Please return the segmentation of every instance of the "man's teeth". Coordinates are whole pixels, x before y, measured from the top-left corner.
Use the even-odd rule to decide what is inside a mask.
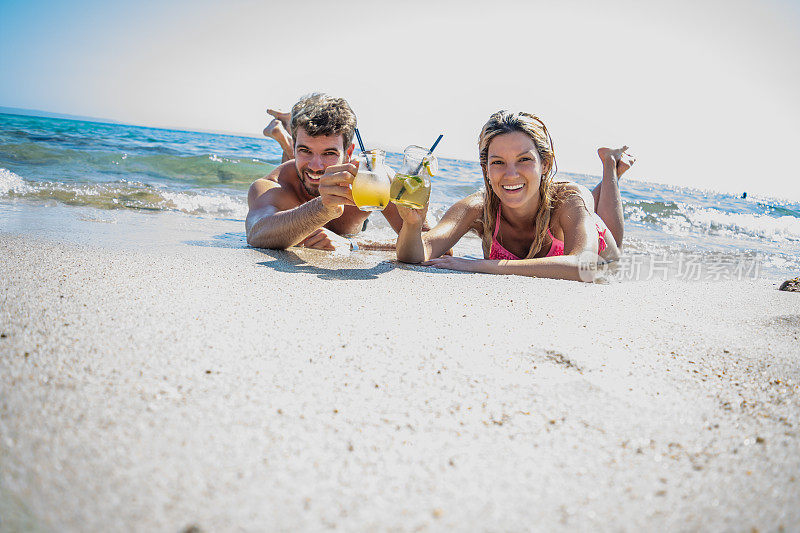
[[[503,186],[503,190],[504,189],[508,191],[512,191],[520,189],[524,186],[523,184],[519,184],[517,185],[513,185]]]

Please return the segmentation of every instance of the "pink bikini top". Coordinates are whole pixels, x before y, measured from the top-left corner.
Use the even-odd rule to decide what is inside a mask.
[[[497,239],[501,213],[501,206],[498,207],[497,217],[490,250],[489,259],[502,260],[517,260],[521,259],[504,248]],[[547,231],[552,240],[551,247],[545,257],[564,255],[564,242],[554,237],[548,227]]]
[[[521,259],[504,248],[497,239],[501,213],[501,206],[498,206],[498,212],[489,255],[489,259],[500,260],[517,260]],[[550,248],[545,257],[560,256],[564,255],[564,241],[555,238],[548,227],[547,231],[552,241]],[[601,230],[599,225],[596,225],[598,232],[598,246],[599,252],[604,251],[607,245],[605,238],[605,229]]]

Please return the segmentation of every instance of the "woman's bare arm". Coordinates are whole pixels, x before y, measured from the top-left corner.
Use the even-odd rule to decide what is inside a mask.
[[[459,201],[448,210],[437,225],[422,235],[422,225],[425,219],[425,210],[415,210],[399,207],[398,210],[405,221],[397,238],[397,257],[399,261],[409,263],[420,263],[429,259],[441,256],[453,247],[463,235],[469,231],[477,217],[481,215],[483,206],[481,193],[476,193]]]
[[[593,281],[594,270],[587,258],[591,258],[596,263],[598,244],[596,236],[597,231],[592,218],[579,197],[571,197],[555,212],[559,223],[564,233],[565,255],[560,256],[513,260],[475,260],[453,257],[444,257],[427,261],[427,265],[455,270],[501,274],[506,274],[583,281]]]

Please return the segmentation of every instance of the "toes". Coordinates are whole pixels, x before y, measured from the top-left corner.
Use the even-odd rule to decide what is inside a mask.
[[[289,120],[290,116],[290,114],[289,113],[276,110],[272,109],[267,109],[267,113],[272,116],[281,121],[281,122],[285,122]]]

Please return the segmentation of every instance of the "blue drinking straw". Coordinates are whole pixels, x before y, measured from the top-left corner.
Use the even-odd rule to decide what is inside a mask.
[[[355,134],[357,138],[362,153],[365,153],[366,151],[365,147],[359,132],[358,128],[355,128]],[[371,173],[372,169],[369,161],[370,157],[365,157],[367,168]]]
[[[443,137],[443,134],[440,134],[437,139],[433,144],[429,150],[428,154],[426,155],[431,155]]]
[[[431,155],[443,137],[443,134],[440,134],[429,150],[428,152],[414,172],[413,175],[417,175],[421,169],[424,163],[425,159],[426,158]]]

